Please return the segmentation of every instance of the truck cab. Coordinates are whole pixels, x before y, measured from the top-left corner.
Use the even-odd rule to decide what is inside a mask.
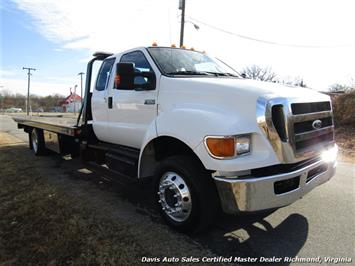
[[[96,53],[88,65],[86,85],[81,125],[73,129],[74,134],[79,130],[83,134],[76,137],[86,158],[107,166],[112,170],[139,180],[149,180],[152,184],[154,198],[158,208],[169,225],[183,232],[201,230],[211,224],[218,215],[220,209],[229,214],[237,214],[241,212],[252,212],[283,207],[296,201],[316,187],[326,182],[335,174],[337,149],[334,139],[334,129],[332,108],[329,96],[310,89],[269,82],[256,81],[243,78],[233,69],[221,61],[202,52],[178,48],[153,46],[136,48],[117,54]],[[103,60],[91,93],[92,64],[96,60]],[[33,122],[25,126],[29,132]]]
[[[200,209],[210,197],[221,204],[210,204],[211,208],[221,206],[226,213],[248,212],[280,207],[294,202],[315,187],[327,181],[335,172],[337,147],[334,142],[332,111],[329,97],[309,89],[289,86],[274,83],[254,81],[242,78],[238,73],[219,60],[197,51],[167,47],[142,47],[107,57],[103,62],[97,77],[95,88],[92,95],[92,120],[93,130],[100,141],[129,147],[139,150],[138,179],[154,176],[158,179],[156,187],[157,199],[163,214],[170,224],[184,228],[192,226],[188,222],[193,208],[193,201]],[[159,170],[167,159],[173,169]],[[184,174],[181,168],[192,163],[189,174]],[[197,168],[201,177],[197,177],[192,174]],[[194,184],[196,178],[206,185]],[[205,186],[210,188],[200,192],[195,190],[202,190]]]

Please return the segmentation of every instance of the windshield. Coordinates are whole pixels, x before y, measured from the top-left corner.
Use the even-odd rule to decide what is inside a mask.
[[[212,58],[203,53],[189,50],[173,48],[163,47],[151,47],[147,49],[162,72],[167,75],[205,75],[222,76],[239,77],[238,73],[234,70],[219,60]]]

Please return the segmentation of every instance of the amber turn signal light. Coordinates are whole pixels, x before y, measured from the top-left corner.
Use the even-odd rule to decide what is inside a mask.
[[[209,151],[213,156],[221,158],[227,157],[231,157],[235,156],[235,138],[233,137],[219,138],[212,137],[210,137],[206,139],[206,145]]]

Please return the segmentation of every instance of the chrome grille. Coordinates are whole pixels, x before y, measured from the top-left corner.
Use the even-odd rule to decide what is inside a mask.
[[[318,112],[326,111],[330,111],[331,109],[331,105],[329,101],[323,101],[325,102],[320,102],[300,103],[292,103],[291,106],[292,112],[294,115],[311,113]]]
[[[294,133],[297,134],[314,130],[313,125],[312,127],[313,120],[309,120],[307,121],[294,123]],[[322,127],[320,128],[328,127],[333,125],[333,121],[331,117],[330,116],[328,117],[319,119],[322,123]]]
[[[334,144],[334,132],[333,117],[330,100],[328,96],[320,94],[313,98],[308,99],[302,98],[285,98],[268,96],[259,98],[257,104],[257,121],[264,134],[266,135],[281,162],[288,163],[293,163],[317,156],[327,147]]]
[[[292,130],[288,131],[293,136],[289,136],[295,150],[296,154],[306,152],[310,150],[318,149],[334,141],[334,130],[333,121],[330,102],[310,102],[308,103],[301,103],[291,104],[291,108],[293,114],[290,118]],[[313,124],[317,123],[317,127]]]

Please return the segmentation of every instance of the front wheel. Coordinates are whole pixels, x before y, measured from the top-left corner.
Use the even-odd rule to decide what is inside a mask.
[[[198,161],[193,158],[186,156],[174,156],[165,159],[160,163],[156,173],[155,188],[157,206],[167,223],[175,229],[182,232],[195,232],[203,230],[214,222],[219,206],[219,201],[215,185],[210,175],[201,165]]]

